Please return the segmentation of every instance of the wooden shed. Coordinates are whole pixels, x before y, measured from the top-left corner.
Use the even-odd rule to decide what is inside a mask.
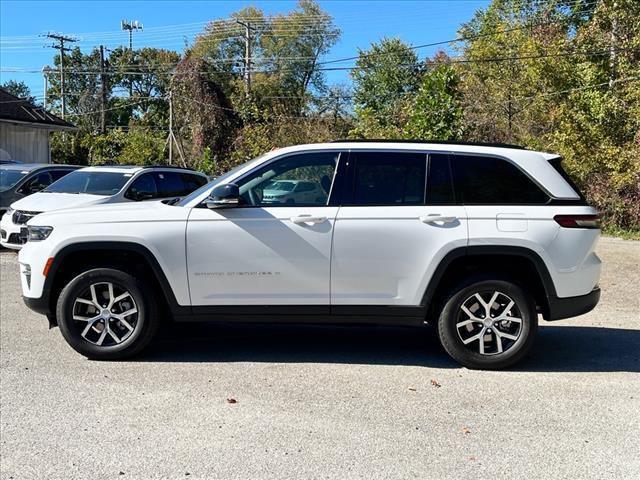
[[[77,129],[74,125],[48,112],[24,99],[18,98],[0,87],[0,150],[3,156],[7,156],[11,159],[27,163],[51,163],[49,133],[56,131],[73,131]]]

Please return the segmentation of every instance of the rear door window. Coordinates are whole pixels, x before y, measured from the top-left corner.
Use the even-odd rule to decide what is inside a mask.
[[[180,176],[183,182],[184,186],[184,196],[199,188],[207,183],[207,179],[203,176],[191,174],[181,173]]]
[[[494,204],[509,205],[536,205],[548,203],[549,196],[515,165],[504,159],[493,157],[455,154],[450,156],[454,177],[456,196],[466,205],[490,205]]]
[[[158,190],[158,198],[176,197],[180,197],[187,194],[182,178],[180,172],[155,172],[153,173]]]
[[[355,162],[352,202],[353,205],[388,205],[392,206],[405,205],[423,205],[425,201],[425,194],[426,154],[420,153],[384,151],[382,152],[358,152],[352,153],[351,157]]]

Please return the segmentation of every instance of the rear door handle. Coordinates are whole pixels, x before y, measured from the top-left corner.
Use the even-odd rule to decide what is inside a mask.
[[[419,217],[420,221],[424,223],[431,223],[438,222],[447,223],[451,223],[457,220],[457,216],[428,215],[430,216],[423,216]]]
[[[300,216],[291,217],[291,221],[295,224],[317,224],[325,222],[327,219],[327,217],[316,216],[306,215],[298,215]]]

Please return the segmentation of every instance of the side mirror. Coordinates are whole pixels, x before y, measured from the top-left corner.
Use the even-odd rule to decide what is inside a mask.
[[[154,194],[150,192],[140,191],[133,191],[132,194],[133,200],[138,201],[148,200],[154,198]]]
[[[214,187],[205,203],[208,209],[229,208],[236,207],[242,204],[238,185],[231,183],[228,184],[222,184]]]

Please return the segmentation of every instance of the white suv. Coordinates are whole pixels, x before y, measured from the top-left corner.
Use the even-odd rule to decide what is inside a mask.
[[[112,166],[95,166],[83,168],[61,178],[40,191],[12,203],[4,216],[0,219],[0,245],[10,249],[19,250],[27,240],[27,230],[26,225],[29,220],[40,213],[69,208],[92,205],[183,197],[207,183],[208,179],[203,173],[181,168],[166,166],[136,166],[114,165]]]
[[[514,364],[532,348],[540,313],[547,321],[576,316],[593,309],[598,301],[601,263],[594,250],[600,232],[598,217],[563,171],[558,156],[513,147],[415,142],[336,142],[292,147],[274,151],[234,169],[175,204],[132,203],[44,213],[28,222],[29,240],[19,255],[24,300],[29,307],[48,316],[75,350],[92,359],[117,359],[137,354],[149,343],[166,311],[173,321],[312,322],[366,323],[411,326],[436,325],[443,346],[451,356],[466,367],[497,369]],[[273,205],[263,194],[279,180],[304,179],[321,185],[326,196],[320,201]]]

